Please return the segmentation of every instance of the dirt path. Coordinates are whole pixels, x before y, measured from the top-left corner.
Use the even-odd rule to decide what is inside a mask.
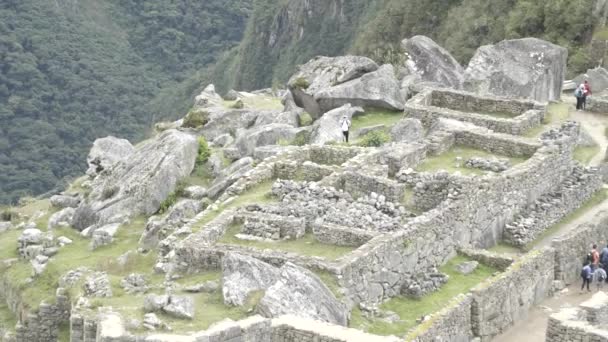
[[[569,307],[573,307],[589,299],[594,292],[588,293],[586,292],[581,294],[578,286],[572,285],[567,291],[547,300],[540,306],[533,308],[528,314],[527,318],[520,320],[520,322],[506,331],[502,334],[494,339],[493,342],[544,342],[548,317],[562,308]]]

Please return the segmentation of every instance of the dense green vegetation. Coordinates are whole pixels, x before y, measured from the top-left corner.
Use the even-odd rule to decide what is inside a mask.
[[[219,54],[237,44],[241,39],[250,10],[250,0],[171,1],[151,0],[91,0],[71,1],[9,0],[0,3],[0,203],[10,203],[27,194],[40,194],[64,183],[66,179],[82,173],[85,167],[85,155],[93,140],[110,134],[136,140],[142,139],[155,120],[178,113],[149,110],[154,97],[184,80],[197,70],[214,61]]]
[[[129,0],[87,0],[75,1],[7,0],[0,3],[0,203],[11,203],[25,195],[42,193],[61,186],[84,170],[85,154],[94,139],[111,134],[136,141],[144,138],[154,122],[185,115],[188,111],[193,95],[208,83],[214,82],[220,92],[233,88],[245,90],[282,85],[296,67],[316,55],[364,54],[382,62],[401,62],[400,40],[416,34],[428,35],[453,53],[465,65],[478,46],[508,38],[536,36],[567,46],[570,51],[570,73],[576,73],[591,65],[586,48],[594,32],[600,32],[591,13],[593,0],[562,1],[502,0],[489,2],[480,0],[354,0],[349,2],[312,0],[307,2],[288,0]]]

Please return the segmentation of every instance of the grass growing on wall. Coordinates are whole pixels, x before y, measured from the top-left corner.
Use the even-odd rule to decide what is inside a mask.
[[[457,295],[466,293],[478,284],[492,276],[497,270],[486,265],[480,264],[475,271],[468,275],[464,275],[455,271],[454,267],[463,262],[470,260],[461,256],[457,256],[440,268],[440,271],[449,275],[451,279],[440,290],[426,296],[419,300],[402,297],[393,298],[381,305],[381,309],[396,312],[400,317],[403,322],[391,323],[384,322],[378,319],[369,320],[363,316],[359,308],[355,308],[352,313],[350,327],[364,330],[371,333],[381,335],[394,335],[401,336],[416,325],[416,320],[424,316],[431,314],[440,310],[444,307]]]
[[[575,160],[579,161],[580,163],[584,165],[588,165],[597,154],[601,152],[601,148],[600,147],[596,145],[597,146],[580,146],[575,149],[574,152],[573,156]]]
[[[534,138],[538,137],[542,133],[550,128],[550,126],[556,126],[564,122],[569,118],[570,114],[571,104],[563,103],[559,103],[550,103],[547,107],[547,112],[543,121],[542,124],[527,131],[524,135],[526,137]]]
[[[237,245],[262,249],[267,249],[287,252],[291,252],[306,256],[313,256],[322,257],[329,260],[335,260],[344,255],[354,250],[354,247],[347,247],[324,244],[317,242],[312,233],[307,233],[301,239],[287,240],[282,240],[274,242],[244,240],[238,239],[235,235],[241,233],[242,225],[238,224],[234,224],[229,227],[224,236],[219,240],[219,243]]]
[[[435,172],[440,170],[444,170],[452,173],[459,172],[465,175],[482,175],[490,172],[474,168],[470,168],[464,167],[465,162],[472,157],[493,158],[493,157],[509,159],[512,166],[519,164],[525,161],[525,158],[507,157],[498,155],[479,149],[466,146],[455,146],[448,151],[436,156],[431,156],[426,159],[416,167],[416,170],[420,172]],[[457,157],[462,158],[460,162],[456,162]],[[458,163],[461,167],[456,167]]]
[[[280,98],[272,97],[264,95],[255,95],[253,96],[243,97],[242,100],[244,104],[245,108],[248,108],[260,110],[282,110],[283,106]],[[224,101],[224,108],[232,108],[237,101]]]

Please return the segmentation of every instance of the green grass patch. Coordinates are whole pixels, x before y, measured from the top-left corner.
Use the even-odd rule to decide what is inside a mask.
[[[1,297],[0,298],[0,328],[10,329],[12,330],[15,326],[17,322],[16,316],[14,314],[7,305],[5,300]]]
[[[219,242],[220,243],[244,246],[260,249],[268,249],[296,253],[300,255],[322,257],[328,260],[335,260],[344,255],[354,250],[356,248],[323,244],[316,241],[313,234],[307,233],[302,238],[293,240],[283,240],[275,242],[256,241],[242,240],[234,237],[241,232],[242,225],[238,224],[232,224],[229,228]]]
[[[362,128],[367,127],[379,125],[383,124],[387,127],[391,127],[404,117],[404,112],[397,112],[380,109],[370,109],[366,110],[365,114],[356,116],[352,120],[351,131],[355,131]]]
[[[340,290],[341,287],[338,283],[336,276],[327,271],[316,270],[312,270],[330,290],[334,295],[336,298],[340,299],[344,296],[343,295]]]
[[[601,148],[599,146],[595,145],[596,146],[581,146],[577,147],[574,151],[573,158],[578,161],[582,164],[584,165],[588,165],[597,154],[601,152]]]
[[[501,243],[500,243],[489,249],[487,249],[491,252],[502,254],[522,254],[523,251],[519,248],[507,244]]]
[[[224,210],[236,208],[250,204],[264,204],[277,202],[277,199],[272,196],[270,191],[271,191],[274,180],[269,180],[253,187],[243,193],[227,205],[223,205],[216,209],[207,213],[193,228],[194,231],[201,228],[219,216]]]
[[[479,149],[466,146],[456,146],[448,151],[436,156],[428,157],[415,169],[420,172],[433,172],[443,170],[453,173],[458,171],[462,174],[467,175],[480,175],[490,173],[490,171],[485,171],[478,169],[464,167],[465,162],[472,157],[493,158],[491,157],[504,158],[508,158],[512,166],[519,164],[525,161],[525,158],[512,157],[508,157],[495,154]],[[463,158],[460,162],[455,161],[457,157]],[[461,167],[457,167],[458,162]]]
[[[593,34],[593,39],[596,40],[608,40],[608,27],[603,27],[605,28],[598,28]]]
[[[436,312],[447,306],[456,295],[466,293],[478,284],[492,276],[497,270],[486,265],[480,264],[475,271],[468,275],[464,275],[455,271],[454,267],[458,264],[470,260],[461,256],[456,256],[439,269],[450,276],[448,283],[443,286],[439,291],[432,293],[419,300],[409,298],[401,297],[394,298],[382,304],[381,309],[396,312],[400,317],[402,322],[392,324],[376,319],[370,320],[363,316],[359,308],[355,308],[352,313],[350,327],[364,330],[371,333],[381,335],[393,335],[402,336],[410,329],[417,325],[416,320],[422,317]]]
[[[57,341],[60,342],[69,342],[70,340],[70,327],[69,323],[62,323],[59,328],[59,332]]]
[[[8,259],[17,258],[19,257],[17,249],[17,240],[23,231],[17,230],[11,230],[0,234],[0,260]]]
[[[272,97],[264,95],[255,95],[242,98],[245,108],[249,108],[261,110],[282,110],[283,106],[281,103],[281,99],[276,97]],[[224,108],[232,108],[238,100],[236,101],[224,101]]]
[[[186,276],[177,280],[178,283],[183,286],[190,286],[195,285],[209,281],[220,281],[222,275],[220,271],[207,271],[200,273]]]
[[[533,241],[526,245],[523,249],[528,251],[533,249],[535,247],[542,241],[548,237],[558,232],[565,226],[571,223],[582,216],[590,210],[601,203],[608,199],[608,189],[602,189],[597,192],[587,201],[579,208],[572,212],[560,221],[544,231]]]
[[[32,269],[29,262],[21,261],[6,270],[5,275],[12,286],[21,290],[22,299],[27,308],[36,309],[42,300],[49,302],[54,302],[56,289],[58,285],[58,279],[67,272],[82,266],[93,270],[104,271],[116,277],[122,277],[134,272],[141,273],[153,279],[158,280],[160,276],[154,274],[153,267],[157,257],[153,252],[146,255],[134,253],[124,266],[118,265],[116,258],[129,251],[135,251],[138,246],[138,242],[145,226],[146,218],[140,217],[132,220],[130,224],[121,226],[116,235],[113,244],[90,251],[89,246],[90,240],[81,237],[79,233],[71,228],[59,228],[54,230],[55,236],[65,236],[72,240],[72,244],[61,248],[59,253],[50,260],[45,271],[31,282],[27,279],[32,277]]]
[[[533,138],[537,137],[552,126],[556,126],[568,120],[570,116],[570,104],[559,102],[561,103],[550,103],[547,107],[547,112],[544,119],[542,124],[527,131],[523,136]]]

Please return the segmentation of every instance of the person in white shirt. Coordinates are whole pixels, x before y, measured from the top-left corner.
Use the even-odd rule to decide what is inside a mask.
[[[351,126],[351,122],[345,114],[340,121],[340,124],[342,132],[344,136],[345,142],[348,143],[349,141],[349,130]]]

